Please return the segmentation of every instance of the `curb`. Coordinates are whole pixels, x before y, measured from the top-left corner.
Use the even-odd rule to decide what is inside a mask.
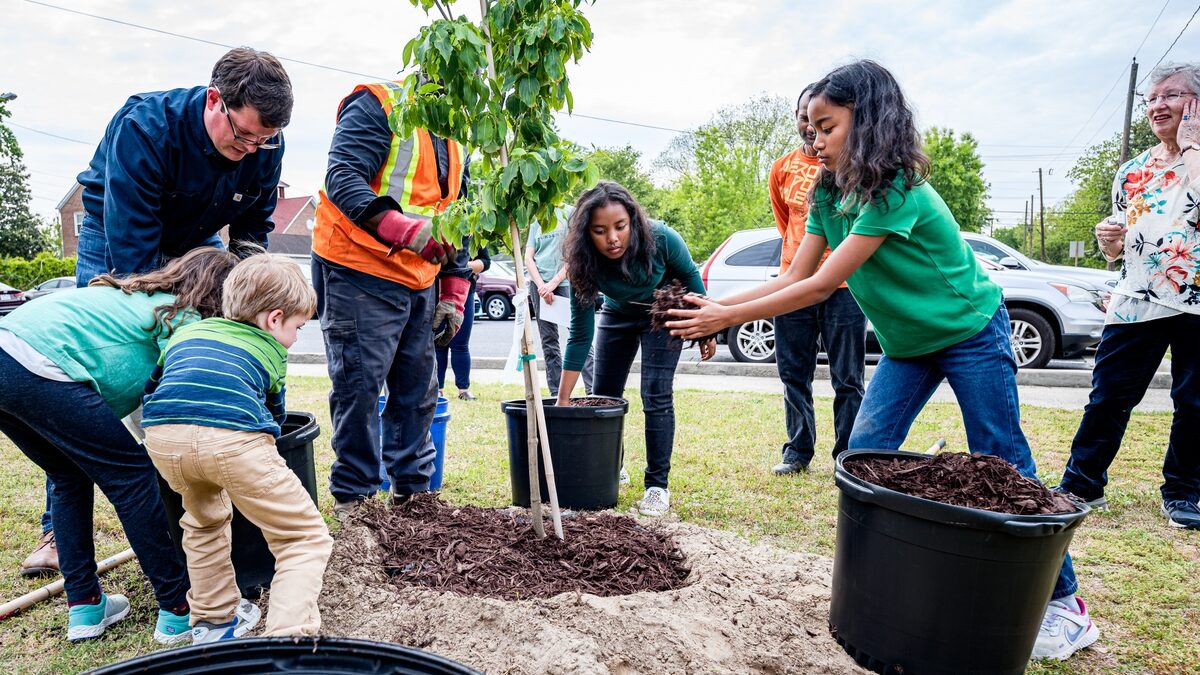
[[[727,377],[759,377],[778,379],[778,372],[775,364],[760,364],[733,362],[705,363],[690,361],[681,361],[676,369],[677,374],[682,374]],[[1018,370],[1017,384],[1027,386],[1077,388],[1092,388],[1091,369],[1062,370]],[[317,353],[290,353],[288,363],[301,364],[326,364],[326,355]],[[502,357],[472,357],[472,368],[502,370],[507,359]],[[1170,373],[1160,370],[1152,379],[1150,389],[1170,389],[1172,380]],[[828,365],[817,364],[814,379],[830,380]],[[876,367],[869,364],[866,368],[866,379],[870,380]],[[640,361],[634,361],[631,372],[640,374]]]

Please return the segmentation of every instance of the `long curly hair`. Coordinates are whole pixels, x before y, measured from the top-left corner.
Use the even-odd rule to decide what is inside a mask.
[[[209,247],[201,247],[190,251],[160,269],[119,279],[110,274],[99,275],[89,282],[89,286],[102,286],[120,289],[127,294],[141,292],[151,296],[157,293],[168,293],[175,296],[174,301],[154,308],[155,320],[145,330],[157,334],[170,335],[174,329],[178,315],[183,312],[194,311],[203,319],[221,315],[223,282],[239,260],[238,256],[226,250]]]
[[[563,246],[563,262],[568,265],[568,275],[573,293],[585,304],[594,302],[600,292],[596,282],[601,267],[616,265],[624,281],[630,281],[635,271],[642,270],[648,275],[652,269],[652,262],[656,247],[648,217],[639,203],[623,185],[609,181],[600,181],[595,187],[582,193],[576,202],[575,209],[567,225],[568,229]],[[626,253],[618,260],[611,260],[603,256],[592,241],[589,230],[594,210],[614,203],[619,204],[626,209],[630,220],[630,237]]]
[[[927,179],[931,162],[922,149],[922,140],[915,123],[914,114],[894,76],[883,66],[871,60],[860,60],[833,70],[811,87],[810,100],[823,96],[832,104],[852,109],[852,126],[835,171],[825,171],[814,185],[814,195],[817,187],[823,187],[831,195],[841,195],[844,208],[856,208],[872,203],[886,204],[886,193],[890,188],[902,194]],[[904,191],[897,188],[893,182],[898,174],[903,174]]]

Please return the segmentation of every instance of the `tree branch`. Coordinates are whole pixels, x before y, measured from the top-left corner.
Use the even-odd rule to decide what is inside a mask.
[[[434,0],[434,4],[442,15],[445,20],[452,21],[453,17],[448,6],[444,4],[443,0]]]

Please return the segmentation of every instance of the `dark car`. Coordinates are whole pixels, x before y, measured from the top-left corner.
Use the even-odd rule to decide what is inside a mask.
[[[0,283],[0,315],[6,315],[22,305],[27,301],[24,292],[6,284]]]
[[[476,295],[477,301],[476,314],[491,320],[502,320],[512,318],[514,311],[512,300],[516,292],[516,284],[515,277],[511,269],[501,262],[493,261],[490,269],[479,276],[476,285]]]

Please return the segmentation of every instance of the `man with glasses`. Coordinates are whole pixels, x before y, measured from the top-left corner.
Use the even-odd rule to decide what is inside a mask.
[[[87,169],[79,175],[85,216],[79,231],[76,268],[77,285],[84,286],[99,273],[126,275],[152,270],[198,246],[224,246],[217,232],[228,224],[231,248],[243,240],[266,246],[275,207],[284,147],[281,129],[289,123],[293,102],[290,80],[277,58],[244,46],[227,52],[214,66],[210,85],[133,95],[112,119]],[[25,577],[58,572],[57,556],[47,503],[41,541],[20,567]]]

